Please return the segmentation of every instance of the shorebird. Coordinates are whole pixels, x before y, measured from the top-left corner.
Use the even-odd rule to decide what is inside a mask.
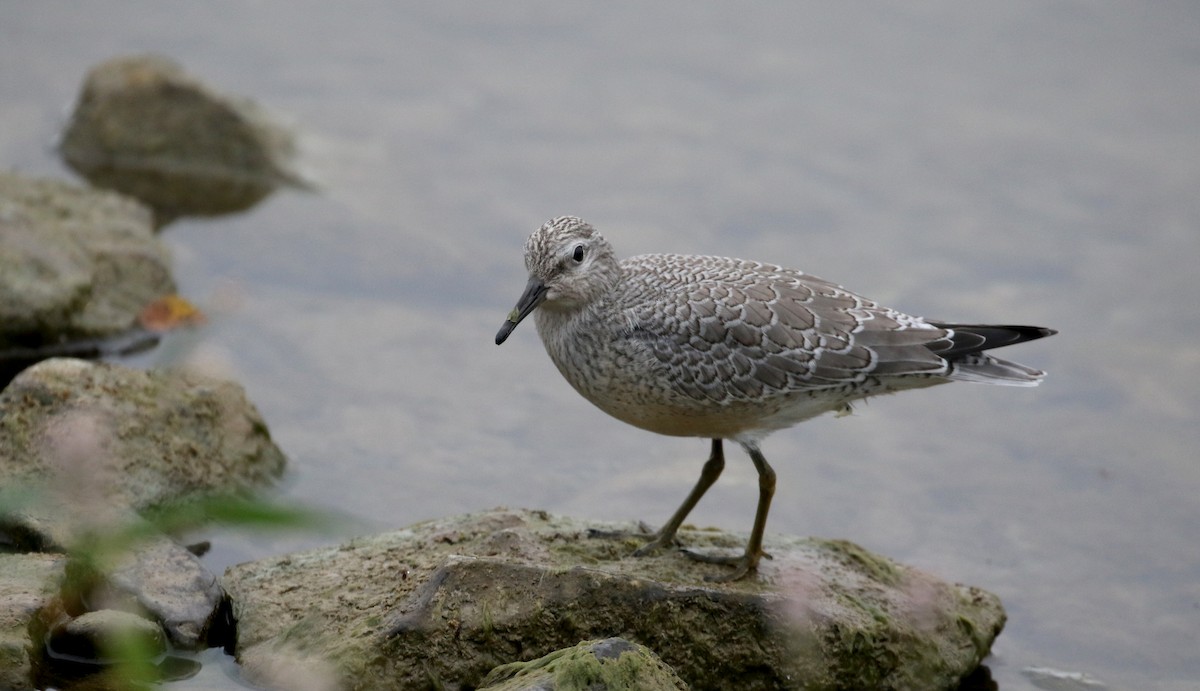
[[[1053,335],[1055,330],[1031,326],[962,324],[931,320],[887,308],[816,276],[769,264],[722,257],[651,253],[618,261],[610,244],[585,220],[565,215],[540,226],[525,242],[524,259],[529,278],[523,294],[495,337],[498,345],[531,313],[548,355],[568,382],[586,399],[620,421],[660,434],[712,439],[711,453],[695,486],[675,513],[634,555],[643,556],[673,543],[678,529],[724,468],[723,440],[730,439],[744,447],[759,474],[759,497],[753,526],[743,555],[726,557],[687,553],[694,559],[733,565],[733,570],[717,580],[736,580],[756,571],[763,552],[762,541],[777,476],[758,446],[768,434],[830,411],[848,412],[851,402],[875,395],[959,381],[1015,386],[1037,386],[1045,372],[991,356],[983,351]]]

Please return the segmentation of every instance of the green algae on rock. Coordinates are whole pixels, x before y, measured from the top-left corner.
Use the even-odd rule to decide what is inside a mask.
[[[559,650],[532,661],[511,663],[494,668],[481,682],[480,691],[533,691],[539,689],[553,689],[559,691],[684,691],[688,687],[652,650],[621,638],[585,641],[571,648]]]

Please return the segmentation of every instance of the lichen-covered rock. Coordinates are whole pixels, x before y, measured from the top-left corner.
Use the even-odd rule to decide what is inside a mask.
[[[282,184],[305,185],[294,171],[295,144],[292,134],[272,121],[249,100],[222,95],[186,73],[177,63],[158,55],[114,58],[93,68],[88,75],[59,147],[67,163],[94,184],[136,197],[155,209],[161,224],[181,215],[212,215],[248,209]]]
[[[536,660],[507,664],[496,668],[484,678],[480,691],[604,691],[684,691],[688,688],[679,677],[649,649],[621,638],[584,641],[573,648],[556,651]]]
[[[139,311],[152,301],[175,291],[167,250],[154,235],[150,211],[131,199],[110,192],[90,190],[55,181],[31,179],[0,171],[0,358],[7,349],[30,349],[74,340],[110,337],[134,327]]]
[[[586,538],[590,525],[538,512],[500,510],[419,524],[401,531],[357,539],[345,545],[231,567],[223,579],[238,622],[238,655],[251,679],[280,660],[305,659],[340,679],[347,688],[409,688],[475,686],[496,665],[535,658],[588,639],[620,636],[654,649],[692,688],[805,689],[883,688],[949,689],[978,665],[1002,627],[1005,617],[997,598],[981,590],[947,583],[840,541],[775,537],[766,546],[775,558],[762,564],[756,577],[732,583],[708,583],[703,576],[720,573],[718,566],[699,564],[677,553],[631,559],[633,541]],[[687,530],[679,536],[693,549],[738,550],[745,537],[712,531]],[[271,685],[269,674],[256,680]]]

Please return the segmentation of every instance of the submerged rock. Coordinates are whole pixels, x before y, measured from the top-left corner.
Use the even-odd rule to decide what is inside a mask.
[[[70,617],[60,613],[54,621],[38,620],[31,628],[36,639],[45,641],[45,652],[35,668],[32,684],[25,684],[20,688],[91,690],[149,689],[154,683],[188,678],[198,673],[200,665],[194,660],[172,655],[163,632],[156,623],[134,613],[121,610],[99,610],[86,612],[76,617]]]
[[[503,665],[493,670],[484,679],[479,691],[543,691],[549,689],[586,689],[590,691],[684,691],[688,688],[678,676],[649,649],[621,638],[584,641],[573,648],[556,651],[536,660]]]
[[[90,341],[115,337],[134,329],[139,311],[152,301],[175,291],[167,250],[154,235],[150,211],[133,200],[110,192],[90,190],[54,181],[32,179],[0,171],[0,371],[7,361],[13,370],[40,359],[39,352],[80,345],[87,352]],[[12,376],[0,378],[0,386]]]
[[[271,121],[252,101],[220,94],[188,74],[177,63],[160,56],[117,57],[91,69],[59,146],[66,163],[97,186],[117,190],[141,200],[156,210],[161,225],[180,215],[216,215],[250,208],[281,185],[308,186],[293,170],[296,147],[292,133]]]
[[[589,525],[539,512],[498,510],[419,524],[400,531],[358,539],[344,545],[239,565],[228,570],[223,580],[238,622],[238,655],[248,679],[269,685],[280,660],[305,659],[335,675],[349,688],[477,687],[488,671],[500,664],[536,658],[584,640],[618,635],[651,648],[694,688],[862,688],[951,689],[978,665],[1005,622],[997,597],[976,588],[950,584],[840,541],[775,537],[766,544],[774,559],[762,563],[758,576],[731,584],[703,581],[723,567],[697,563],[674,551],[647,558],[628,557],[635,542],[586,538]],[[712,531],[687,530],[680,537],[693,548],[740,550],[745,537]]]

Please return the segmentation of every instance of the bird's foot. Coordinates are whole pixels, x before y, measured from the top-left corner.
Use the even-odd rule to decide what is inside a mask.
[[[635,557],[646,556],[666,547],[672,547],[676,546],[675,538],[674,534],[670,535],[655,534],[655,536],[648,542],[640,547],[631,554]]]
[[[770,554],[760,551],[756,554],[748,552],[738,556],[726,555],[715,555],[695,552],[685,549],[680,551],[690,559],[704,563],[718,564],[735,567],[731,572],[723,574],[706,576],[705,580],[711,582],[731,582],[740,580],[757,571],[757,567],[761,558],[773,559]]]
[[[637,531],[617,530],[610,530],[588,529],[588,538],[615,539],[635,539],[644,540],[649,536],[650,540],[634,551],[631,556],[638,557],[650,555],[664,548],[677,546],[674,533],[664,534],[660,531],[656,532],[643,521],[639,521]]]

